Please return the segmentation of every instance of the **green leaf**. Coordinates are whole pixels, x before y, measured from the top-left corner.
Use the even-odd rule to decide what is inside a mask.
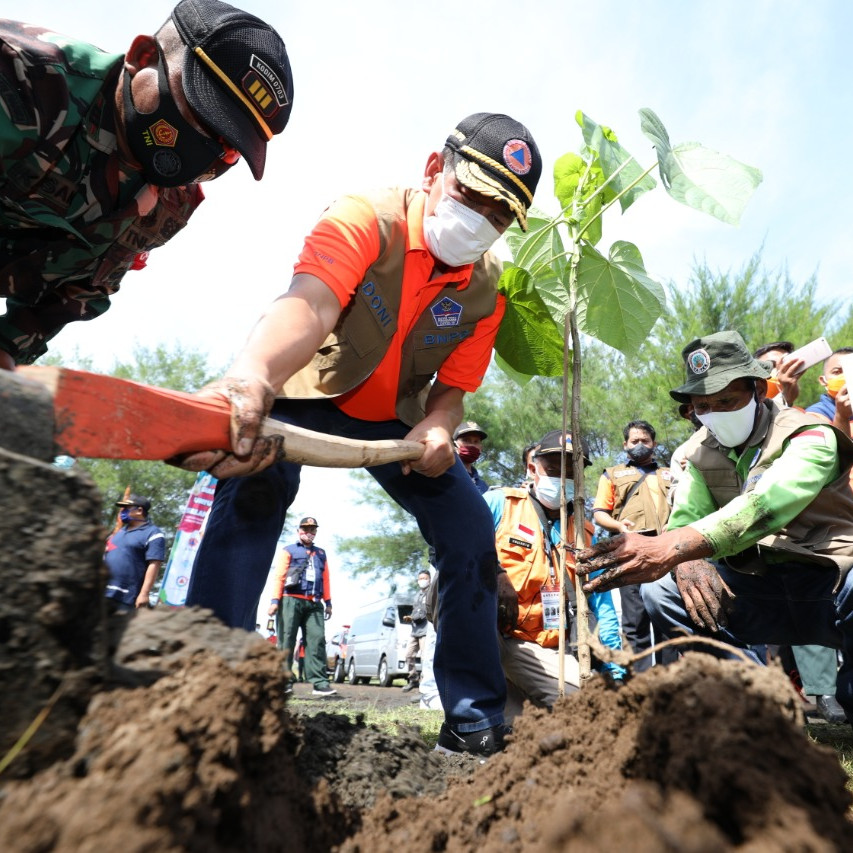
[[[636,353],[665,309],[665,294],[662,286],[647,275],[639,249],[633,244],[618,240],[611,247],[608,259],[590,246],[583,244],[578,270],[577,315],[578,328],[584,333],[629,355]]]
[[[685,143],[672,147],[668,133],[657,115],[649,108],[640,109],[642,132],[655,144],[662,182],[672,198],[686,205],[711,215],[728,224],[737,225],[746,205],[763,178],[760,170],[696,143]]]
[[[555,195],[566,213],[567,218],[577,216],[579,228],[583,229],[600,211],[605,193],[594,194],[604,181],[600,167],[596,165],[589,166],[582,158],[572,152],[568,152],[560,157],[554,164]],[[597,219],[585,230],[585,237],[594,245],[601,239],[602,233],[601,220]],[[587,175],[583,188],[579,189],[581,181]]]
[[[522,388],[528,384],[534,377],[528,374],[523,374],[515,370],[501,357],[499,353],[495,352],[494,355],[496,365],[513,381]]]
[[[625,192],[619,199],[620,205],[623,212],[643,194],[655,188],[656,182],[648,175],[639,180],[644,171],[631,154],[619,144],[615,133],[609,128],[599,125],[579,110],[576,119],[582,130],[585,143],[596,155],[604,178],[607,182],[607,192],[604,201],[609,201]],[[634,181],[639,182],[628,191],[624,192]]]
[[[554,267],[561,275],[567,264],[562,241],[555,224],[560,218],[551,219],[538,212],[532,212],[528,216],[528,232],[523,232],[515,221],[504,235],[516,265],[536,275],[543,266]]]
[[[564,255],[563,243],[555,225],[556,219],[549,220],[535,216],[528,217],[529,231],[525,233],[514,223],[504,235],[513,254],[514,262],[505,265],[505,269],[518,266],[530,273],[533,284],[545,304],[549,308],[556,323],[561,324],[568,309],[568,293],[563,281],[567,274],[568,262]]]
[[[563,344],[562,329],[558,326],[533,283],[533,278],[528,271],[514,265],[507,265],[498,283],[498,288],[507,298],[506,311],[497,335],[495,349],[498,356],[515,371],[524,375],[557,376],[562,375],[563,359]]]

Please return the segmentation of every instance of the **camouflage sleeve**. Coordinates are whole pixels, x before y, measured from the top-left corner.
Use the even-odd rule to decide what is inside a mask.
[[[31,364],[48,351],[47,343],[69,322],[75,320],[90,320],[106,312],[110,306],[109,296],[100,292],[88,292],[81,288],[70,288],[78,293],[58,291],[52,292],[34,308],[21,303],[13,297],[7,298],[6,305],[7,313],[0,317],[0,348],[13,356],[17,364]]]

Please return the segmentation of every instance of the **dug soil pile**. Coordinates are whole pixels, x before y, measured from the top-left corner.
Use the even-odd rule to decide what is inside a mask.
[[[414,731],[391,737],[332,713],[298,718],[286,710],[281,656],[259,636],[228,630],[204,611],[143,611],[131,617],[100,618],[102,586],[99,557],[103,531],[80,520],[98,518],[98,496],[80,477],[0,452],[0,570],[5,581],[0,614],[0,760],[44,706],[52,709],[30,742],[0,776],[0,851],[343,851],[670,850],[849,850],[853,844],[845,779],[834,753],[806,740],[796,698],[782,673],[695,655],[666,670],[654,669],[615,692],[598,683],[559,703],[553,713],[530,709],[520,718],[508,750],[486,762],[449,760],[430,751]]]

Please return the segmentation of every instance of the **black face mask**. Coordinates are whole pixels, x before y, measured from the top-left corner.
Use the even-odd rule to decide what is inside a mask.
[[[141,171],[147,181],[155,186],[172,187],[217,177],[233,165],[224,160],[226,152],[222,145],[195,129],[180,113],[169,88],[164,57],[158,46],[159,57],[158,70],[159,105],[154,112],[146,114],[138,112],[133,103],[131,89],[131,75],[124,71],[124,91],[125,131],[130,150],[141,165]]]
[[[642,444],[638,444],[626,451],[630,459],[636,464],[642,464],[651,460],[653,454],[653,450]]]

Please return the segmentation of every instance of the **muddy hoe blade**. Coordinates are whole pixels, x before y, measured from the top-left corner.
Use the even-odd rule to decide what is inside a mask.
[[[189,394],[89,372],[53,367],[20,367],[14,372],[0,371],[0,445],[17,452],[45,459],[60,453],[76,457],[152,460],[163,460],[201,450],[230,449],[228,405]],[[261,429],[261,436],[282,435],[282,460],[322,467],[367,467],[394,461],[416,460],[423,454],[422,444],[403,440],[360,441],[322,434],[266,418]]]

